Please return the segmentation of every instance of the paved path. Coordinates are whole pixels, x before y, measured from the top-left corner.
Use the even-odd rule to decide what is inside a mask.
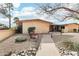
[[[37,56],[60,56],[60,55],[57,48],[54,43],[53,40],[52,40],[50,35],[43,35],[43,37],[41,41],[41,44],[37,53]]]

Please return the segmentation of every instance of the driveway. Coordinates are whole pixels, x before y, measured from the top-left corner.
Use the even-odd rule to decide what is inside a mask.
[[[74,42],[79,43],[79,33],[63,33],[62,35],[74,36],[69,39]]]

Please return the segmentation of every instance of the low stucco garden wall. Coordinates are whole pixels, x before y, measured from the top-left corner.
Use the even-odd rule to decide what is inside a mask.
[[[11,29],[7,30],[0,30],[0,41],[1,41],[9,37],[15,33],[15,31]]]

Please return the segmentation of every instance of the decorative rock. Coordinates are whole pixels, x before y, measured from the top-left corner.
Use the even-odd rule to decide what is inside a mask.
[[[14,53],[12,54],[10,55],[12,56],[18,56]]]
[[[73,55],[71,56],[77,56],[77,52],[73,51],[69,52]]]
[[[59,48],[59,52],[61,55],[62,56],[77,56],[77,52],[73,51],[68,51],[61,47],[57,47]]]

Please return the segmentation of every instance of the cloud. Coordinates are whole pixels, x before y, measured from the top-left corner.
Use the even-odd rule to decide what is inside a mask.
[[[18,11],[13,11],[13,17],[19,17],[20,16],[20,12]]]
[[[64,4],[64,6],[69,8],[75,10],[79,9],[78,6],[79,8],[79,4],[77,3],[68,3]]]
[[[21,10],[24,11],[32,11],[36,8],[32,7],[25,7]]]
[[[0,23],[2,24],[6,24],[4,25],[9,26],[9,19],[7,18],[0,18]],[[13,18],[11,18],[11,26],[15,26]]]
[[[18,8],[20,5],[20,3],[13,3],[14,7],[14,8]]]
[[[15,14],[12,16],[16,17],[20,17],[29,16],[33,15],[31,16],[35,15],[34,7],[24,7],[24,9],[23,7],[21,11],[16,11],[12,12]]]
[[[8,22],[9,22],[8,18],[0,18],[0,23],[4,24],[8,26]]]
[[[22,9],[21,14],[23,16],[33,15],[35,12],[34,13],[34,8],[32,7],[26,7]]]

